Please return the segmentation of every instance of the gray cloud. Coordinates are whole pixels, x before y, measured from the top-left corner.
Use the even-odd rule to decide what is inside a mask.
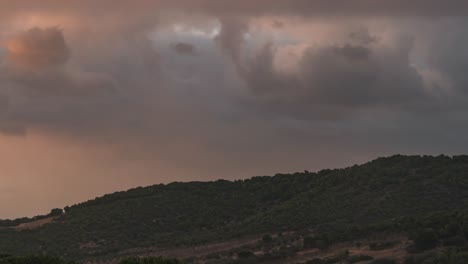
[[[372,36],[367,28],[361,28],[361,29],[349,33],[349,36],[350,40],[357,42],[359,44],[363,45],[367,45],[378,42],[378,38],[376,36]]]
[[[230,57],[250,90],[260,104],[266,104],[273,111],[285,112],[304,118],[336,118],[340,116],[349,114],[356,110],[378,105],[398,108],[418,101],[425,100],[430,96],[424,91],[423,79],[411,64],[409,58],[413,45],[412,38],[402,37],[394,47],[386,47],[377,43],[377,38],[369,35],[366,31],[358,34],[350,33],[349,43],[338,45],[312,46],[307,48],[298,60],[298,69],[294,72],[282,72],[277,69],[274,62],[278,47],[270,43],[265,45],[252,59],[241,60],[243,48],[246,44],[241,36],[245,33],[245,27],[228,27],[232,30],[224,30],[225,23],[216,41],[223,40],[222,50]],[[357,40],[357,44],[351,44]]]
[[[47,11],[54,12],[63,12],[70,11],[80,14],[89,14],[93,15],[107,13],[111,11],[117,16],[131,15],[140,16],[156,12],[176,10],[201,12],[220,15],[247,15],[270,14],[292,14],[321,16],[326,15],[339,15],[404,16],[465,16],[468,11],[468,3],[463,0],[450,0],[446,1],[436,0],[419,0],[407,1],[403,0],[389,1],[355,0],[344,1],[332,0],[297,0],[293,1],[285,0],[234,1],[226,0],[159,0],[151,1],[141,0],[131,3],[124,0],[101,0],[98,5],[93,1],[88,0],[63,3],[59,1],[45,0],[40,2],[28,0],[20,0],[13,2],[4,2],[0,4],[1,15],[6,15],[10,12],[24,11],[41,12]]]
[[[6,61],[0,68],[0,84],[5,103],[1,103],[3,109],[1,118],[2,124],[0,131],[9,135],[23,135],[31,126],[56,125],[62,122],[75,123],[72,109],[90,107],[82,101],[111,95],[115,92],[114,81],[109,75],[102,73],[88,72],[68,65],[71,52],[65,41],[62,31],[56,28],[34,28],[18,34],[8,40],[7,56]],[[84,124],[76,124],[75,129],[79,129]]]
[[[2,81],[6,82],[13,86],[23,88],[33,93],[72,94],[77,95],[91,93],[100,89],[112,88],[112,80],[104,75],[90,72],[86,72],[68,68],[67,64],[70,58],[70,50],[66,42],[62,31],[57,28],[32,28],[17,35],[8,40],[6,64],[0,70]]]
[[[242,49],[244,45],[245,41],[245,33],[247,33],[248,27],[248,22],[244,20],[232,17],[222,18],[220,22],[221,24],[221,29],[215,40],[219,46],[234,62],[240,72],[243,72],[242,65]]]
[[[67,62],[70,56],[70,52],[65,41],[63,34],[58,28],[49,28],[45,29],[37,28],[33,28],[24,32],[9,40],[7,46],[9,62],[19,67],[35,70],[41,70],[45,68],[61,66]]]
[[[194,46],[192,44],[180,42],[172,45],[173,50],[179,54],[184,55],[194,55],[196,50]]]
[[[276,20],[275,19],[272,23],[272,27],[275,28],[283,28],[284,24],[283,22]]]
[[[468,21],[465,17],[464,19],[450,20],[442,21],[437,27],[432,29],[437,31],[438,33],[427,40],[429,44],[429,54],[427,60],[428,65],[440,71],[450,82],[454,89],[462,91],[468,92],[468,76],[466,73],[466,69],[468,69],[468,53],[465,47],[468,45],[468,29],[467,31]]]

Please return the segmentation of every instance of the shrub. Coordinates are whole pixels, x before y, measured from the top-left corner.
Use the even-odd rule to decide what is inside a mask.
[[[462,247],[466,245],[466,239],[462,236],[456,236],[448,238],[443,241],[444,246],[452,247]]]
[[[369,249],[375,251],[377,251],[387,249],[392,247],[397,243],[393,241],[386,241],[384,242],[373,242],[369,244]]]
[[[351,256],[348,258],[348,262],[353,263],[355,263],[363,261],[369,261],[375,259],[371,256],[365,255],[353,255],[355,256]]]
[[[33,256],[15,257],[6,255],[2,255],[2,257],[0,257],[0,264],[73,264],[75,263],[65,261],[61,259],[56,257],[46,256]]]
[[[273,240],[272,236],[267,234],[268,235],[264,235],[262,239],[263,242],[268,243],[272,242]]]
[[[305,263],[307,264],[322,264],[326,263],[322,260],[317,258],[316,259],[310,260]]]
[[[432,249],[436,247],[438,243],[437,236],[436,232],[432,229],[428,228],[429,229],[424,229],[417,232],[413,236],[414,244],[415,248],[423,251],[426,250]]]
[[[124,260],[119,263],[122,264],[180,264],[183,263],[175,259],[164,259],[161,257],[129,257],[131,258],[124,259]]]
[[[326,236],[322,236],[324,237],[305,237],[304,240],[304,248],[315,248],[324,249],[328,248],[329,244],[329,242]]]
[[[255,254],[250,251],[241,251],[237,253],[238,257],[242,259],[244,259],[256,256],[254,255]]]
[[[398,263],[393,259],[387,258],[380,258],[382,259],[377,259],[371,262],[371,264],[394,264]]]

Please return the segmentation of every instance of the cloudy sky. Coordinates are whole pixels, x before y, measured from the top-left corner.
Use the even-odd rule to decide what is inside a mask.
[[[345,166],[392,154],[464,154],[468,146],[468,0],[236,0],[69,0],[0,0],[0,219],[47,213],[52,207],[61,207],[119,190],[162,182],[246,178],[252,176]]]

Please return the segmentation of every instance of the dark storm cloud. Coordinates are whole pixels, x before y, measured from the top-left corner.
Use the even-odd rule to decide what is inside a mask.
[[[183,55],[194,55],[196,51],[195,47],[192,44],[188,43],[179,42],[172,45],[171,46],[176,53]]]
[[[84,28],[95,35],[82,39],[71,34],[72,40],[66,39],[63,32],[56,28],[27,30],[10,39],[7,58],[0,77],[5,85],[26,90],[29,98],[43,92],[58,97],[55,104],[39,107],[50,100],[42,99],[31,100],[33,112],[26,106],[18,111],[18,103],[8,107],[16,110],[9,114],[11,122],[20,117],[26,127],[29,123],[55,126],[55,121],[69,125],[71,130],[81,131],[79,122],[67,121],[67,113],[71,113],[69,120],[77,119],[91,127],[107,124],[113,129],[117,118],[108,118],[127,109],[124,115],[132,125],[122,122],[122,126],[138,129],[145,129],[152,113],[138,105],[138,101],[144,99],[151,105],[159,105],[165,95],[158,56],[146,34],[150,28],[156,26],[160,14],[169,11],[190,11],[219,19],[221,27],[214,41],[224,54],[233,61],[239,76],[249,89],[249,95],[261,106],[272,112],[284,112],[297,116],[323,119],[339,117],[363,108],[379,105],[395,108],[426,99],[422,78],[410,62],[410,54],[413,48],[411,38],[403,39],[399,44],[392,46],[384,45],[364,27],[358,31],[347,32],[347,43],[311,45],[299,57],[297,70],[293,73],[280,72],[276,67],[275,62],[278,47],[273,43],[266,45],[250,59],[245,35],[249,33],[249,24],[256,15],[279,14],[289,16],[303,15],[320,16],[340,15],[363,16],[456,16],[464,12],[466,3],[459,1],[442,2],[438,1],[411,2],[403,1],[370,1],[366,0],[336,1],[216,1],[206,0],[184,1],[179,0],[169,1],[102,1],[91,6],[87,1],[72,1],[65,6],[61,1],[45,1],[39,5],[35,2],[21,1],[2,5],[13,13],[22,6],[22,13],[66,14],[72,18],[91,17],[94,23]],[[186,42],[176,42],[170,47],[179,54],[191,55],[195,54],[195,46]],[[185,82],[171,83],[173,92],[186,85],[198,81],[196,75],[186,74]],[[275,19],[271,23],[277,30],[283,30],[286,24]],[[89,111],[101,103],[107,105],[94,116]],[[128,18],[121,28],[119,18]],[[177,106],[182,98],[172,98]],[[209,77],[205,82],[209,84],[215,77]],[[72,61],[78,65],[78,70],[72,67]],[[118,23],[107,28],[110,21]],[[15,64],[27,69],[15,69]],[[186,67],[182,61],[179,67]],[[78,99],[85,94],[86,99]],[[87,102],[91,102],[92,107],[87,106]],[[248,37],[255,39],[255,34]]]
[[[415,16],[462,16],[468,13],[468,3],[463,0],[416,0],[410,1],[402,0],[386,1],[364,0],[350,0],[346,1],[336,0],[261,0],[254,1],[246,0],[233,1],[229,0],[156,0],[152,1],[146,0],[129,1],[123,0],[103,0],[98,3],[89,0],[81,1],[69,1],[65,2],[56,0],[33,1],[29,0],[5,1],[0,4],[0,14],[6,15],[12,12],[37,11],[48,11],[55,12],[72,11],[78,13],[98,14],[111,11],[120,16],[129,15],[139,15],[171,10],[194,11],[222,15],[235,15],[282,14],[320,15],[340,15]]]
[[[221,25],[221,29],[219,33],[215,39],[216,42],[222,50],[224,52],[233,60],[236,66],[238,66],[240,71],[242,67],[241,63],[242,57],[241,59],[242,50],[245,41],[244,37],[247,32],[248,28],[248,22],[244,20],[232,17],[228,17],[220,20]]]
[[[369,30],[365,28],[361,28],[361,29],[349,33],[349,38],[354,41],[360,44],[365,45],[366,45],[379,42],[378,41],[378,39],[376,36],[372,36],[369,31]]]
[[[246,32],[246,27],[239,23],[228,23],[224,22],[220,33],[216,39],[227,56],[231,58],[241,76],[252,93],[258,100],[259,104],[266,104],[273,111],[285,112],[304,118],[333,118],[349,114],[358,109],[378,105],[397,108],[419,101],[423,101],[429,97],[424,90],[422,78],[414,67],[410,63],[409,57],[413,46],[412,38],[402,37],[392,48],[379,44],[376,37],[370,36],[366,30],[362,31],[349,33],[349,43],[338,45],[311,46],[306,49],[298,60],[298,66],[295,72],[282,72],[277,69],[274,61],[280,47],[268,44],[259,50],[253,58],[247,59],[241,57],[246,44],[243,36]]]
[[[428,65],[440,71],[450,82],[454,89],[466,92],[468,92],[468,76],[467,72],[468,66],[468,50],[465,48],[468,44],[468,18],[462,19],[443,21],[434,28],[432,29],[438,32],[437,36],[433,36],[428,40],[430,53],[427,60]]]
[[[1,132],[9,135],[24,134],[30,126],[54,126],[61,123],[75,124],[73,129],[80,130],[85,125],[76,123],[76,108],[86,108],[90,106],[90,102],[86,103],[82,101],[111,95],[115,92],[114,81],[109,75],[83,71],[69,66],[68,62],[71,56],[71,52],[66,42],[62,31],[56,28],[33,28],[17,34],[8,40],[6,60],[0,68],[0,84],[4,100],[0,102],[3,110],[0,116],[2,121]],[[93,120],[93,116],[88,116]]]

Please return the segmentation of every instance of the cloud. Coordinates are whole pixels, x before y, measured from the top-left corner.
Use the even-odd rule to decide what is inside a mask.
[[[71,51],[66,42],[62,30],[54,28],[33,28],[16,34],[7,41],[7,52],[5,62],[0,67],[0,91],[4,99],[0,104],[2,108],[0,133],[11,135],[24,135],[32,127],[40,127],[48,124],[54,126],[64,122],[73,123],[73,112],[78,108],[88,106],[79,101],[111,95],[116,92],[114,79],[109,74],[86,71],[68,64],[71,57]],[[65,115],[65,119],[57,118]],[[79,129],[79,124],[74,128]],[[71,115],[66,117],[67,113]]]
[[[102,74],[82,71],[68,66],[71,55],[71,51],[66,42],[62,30],[54,27],[50,28],[33,28],[15,35],[7,41],[7,53],[6,64],[1,68],[0,77],[11,85],[20,87],[29,90],[28,92],[60,94],[84,94],[102,89],[112,88],[112,79]]]
[[[436,27],[431,30],[437,30],[438,34],[436,35],[432,35],[427,41],[429,44],[427,59],[427,64],[438,71],[448,80],[453,89],[460,91],[468,92],[468,77],[465,70],[468,68],[468,53],[464,47],[468,44],[468,32],[466,29],[468,22],[466,18],[459,20],[449,20],[443,21]]]
[[[379,43],[376,36],[371,36],[367,30],[347,33],[344,44],[303,45],[267,43],[248,58],[247,42],[242,36],[247,33],[245,26],[232,26],[237,24],[224,24],[221,31],[215,40],[222,43],[221,48],[227,56],[231,58],[251,93],[260,105],[264,105],[270,111],[283,113],[301,118],[313,119],[334,118],[348,115],[358,110],[378,106],[383,106],[391,108],[398,108],[428,99],[431,96],[426,93],[422,78],[417,70],[410,63],[410,55],[413,48],[413,38],[401,36],[392,46]],[[280,67],[289,61],[294,66],[286,70]]]
[[[16,136],[22,136],[26,134],[26,132],[23,126],[15,124],[11,122],[6,118],[8,114],[9,108],[8,110],[9,104],[9,98],[6,96],[0,95],[0,134]]]
[[[400,0],[392,1],[354,0],[345,1],[329,0],[259,0],[254,2],[243,0],[239,1],[221,0],[156,0],[152,1],[140,0],[131,3],[124,0],[102,0],[97,4],[92,0],[76,1],[64,3],[53,0],[45,0],[40,2],[29,0],[20,0],[13,2],[0,2],[1,15],[7,15],[11,12],[43,12],[47,11],[59,13],[72,12],[76,14],[113,14],[118,17],[127,15],[140,17],[160,12],[181,11],[221,15],[248,15],[273,14],[313,16],[342,15],[360,16],[365,15],[378,16],[465,16],[468,11],[468,3],[463,0],[449,0],[445,1],[435,0],[416,0],[410,1]]]
[[[275,19],[272,23],[272,27],[275,28],[283,28],[284,24],[283,22],[276,20]]]
[[[2,124],[0,127],[0,134],[6,135],[9,136],[22,136],[26,135],[26,131],[24,126],[11,124],[7,123],[8,124]]]
[[[196,51],[195,47],[192,44],[180,42],[172,45],[173,50],[179,54],[184,55],[194,55]]]
[[[49,28],[45,29],[37,28],[33,28],[19,34],[15,37],[9,40],[7,46],[8,56],[9,62],[18,67],[34,70],[43,70],[52,67],[60,67],[67,63],[70,56],[70,51],[65,41],[62,31],[57,28]]]
[[[367,45],[378,42],[378,38],[376,36],[372,36],[367,28],[360,28],[359,30],[355,31],[349,33],[349,37],[351,41],[352,40],[358,43],[363,45]]]
[[[236,18],[231,17],[221,19],[221,28],[219,34],[216,36],[215,41],[224,52],[234,61],[235,65],[239,67],[238,71],[242,71],[241,67],[242,67],[241,57],[242,49],[244,45],[245,41],[245,33],[247,33],[248,27],[248,22],[244,20]]]

